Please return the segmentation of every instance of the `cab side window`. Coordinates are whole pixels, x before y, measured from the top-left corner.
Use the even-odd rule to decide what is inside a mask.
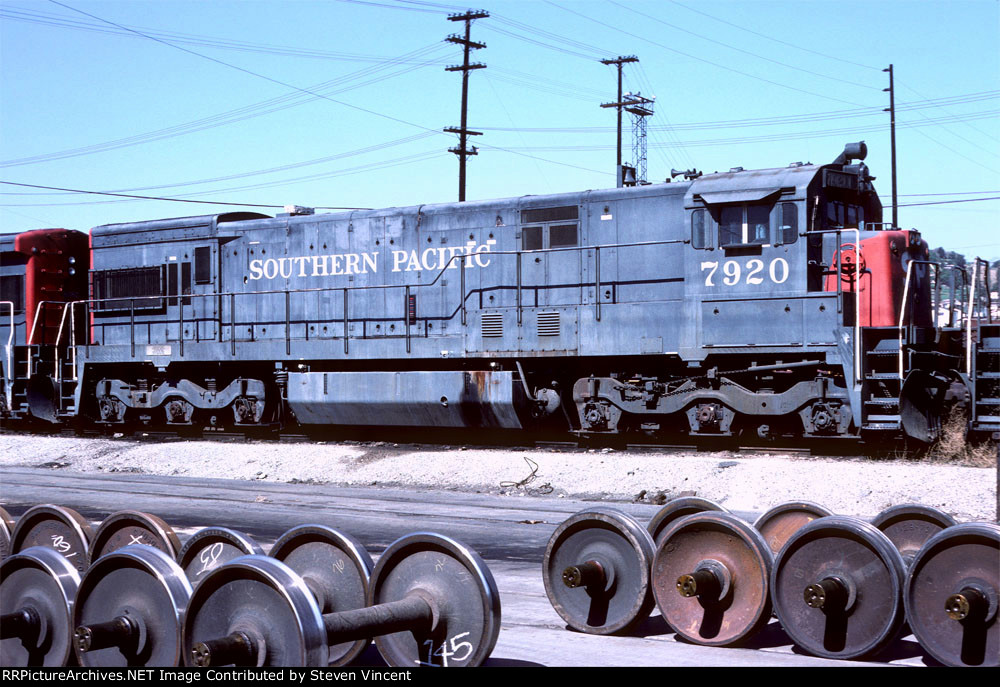
[[[770,224],[771,206],[763,204],[743,204],[739,205],[723,205],[718,207],[716,214],[719,227],[719,247],[738,245],[765,245],[771,243],[770,230]]]
[[[526,209],[521,212],[521,221],[532,225],[522,227],[521,232],[522,250],[536,250],[571,247],[579,245],[579,208],[575,206],[564,206],[560,207]]]
[[[798,237],[798,217],[797,206],[793,203],[781,203],[780,208],[780,218],[778,230],[778,235],[779,239],[782,244],[790,244],[795,242]]]
[[[710,224],[707,220],[707,213],[705,209],[695,209],[692,213],[691,217],[692,231],[692,246],[697,249],[704,249],[710,247],[710,238],[709,236]]]

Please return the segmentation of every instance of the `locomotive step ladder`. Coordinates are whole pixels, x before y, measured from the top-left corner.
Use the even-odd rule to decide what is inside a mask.
[[[28,350],[37,347],[31,346],[17,345],[13,347],[12,366],[12,379],[14,380],[9,408],[13,414],[27,413],[28,406],[26,380],[29,376],[29,366],[37,366],[37,355]]]
[[[75,363],[71,358],[61,357],[58,362],[59,372],[57,383],[59,398],[57,415],[62,419],[72,417],[76,415],[75,395],[78,382],[76,375]]]
[[[900,407],[899,406],[901,382],[897,366],[899,355],[899,335],[897,327],[867,327],[862,329],[863,362],[862,411],[862,429],[866,431],[898,431],[901,427]]]
[[[978,323],[977,328],[977,338],[972,356],[972,376],[974,392],[973,412],[970,429],[975,432],[991,433],[1000,431],[1000,324]]]

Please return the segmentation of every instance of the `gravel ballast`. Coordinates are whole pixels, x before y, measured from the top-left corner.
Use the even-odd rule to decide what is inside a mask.
[[[919,461],[854,458],[825,458],[770,454],[628,452],[608,449],[574,450],[455,447],[438,449],[378,443],[366,444],[177,441],[161,442],[132,440],[1,435],[0,440],[0,465],[84,472],[118,472],[280,482],[307,482],[351,486],[430,488],[526,497],[541,496],[658,503],[680,496],[694,495],[713,500],[731,510],[760,512],[785,501],[814,501],[838,513],[871,517],[890,505],[918,503],[942,509],[959,520],[995,521],[997,514],[997,467],[969,467]]]

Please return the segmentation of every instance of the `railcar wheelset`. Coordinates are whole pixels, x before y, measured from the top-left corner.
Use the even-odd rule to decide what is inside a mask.
[[[396,541],[383,553],[371,576],[366,607],[322,613],[309,583],[285,564],[271,557],[242,556],[210,572],[195,590],[186,613],[184,629],[185,662],[190,665],[285,666],[330,665],[330,648],[365,641],[374,634],[379,652],[389,665],[402,667],[435,666],[473,666],[483,663],[493,650],[500,628],[500,598],[491,573],[477,553],[451,538],[429,533],[413,533]],[[348,546],[340,550],[345,567],[354,566],[361,578],[366,564],[358,549]],[[322,572],[335,585],[336,568]]]

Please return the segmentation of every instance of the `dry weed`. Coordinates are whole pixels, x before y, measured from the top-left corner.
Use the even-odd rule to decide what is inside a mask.
[[[924,458],[932,462],[951,463],[973,467],[995,467],[997,463],[999,446],[996,442],[988,441],[973,443],[968,440],[965,433],[967,418],[961,410],[956,409],[946,419],[943,424],[941,433],[938,439],[927,451]]]

